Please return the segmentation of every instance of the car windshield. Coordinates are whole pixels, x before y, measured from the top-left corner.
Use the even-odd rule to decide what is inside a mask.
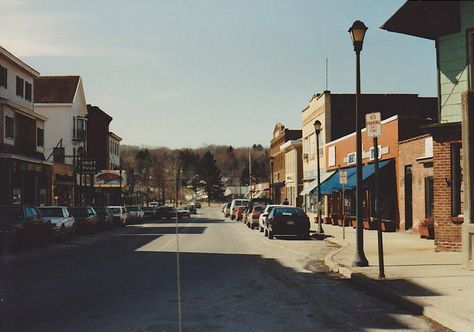
[[[119,208],[108,208],[110,212],[116,214],[116,213],[120,213],[121,211],[121,209]]]
[[[89,216],[89,212],[88,212],[87,208],[78,207],[74,207],[72,208],[68,208],[69,213],[74,217],[85,217]]]
[[[138,211],[138,207],[134,206],[128,206],[125,208],[129,211],[135,212]]]
[[[264,207],[260,206],[255,206],[254,209],[255,212],[262,212],[264,209]]]
[[[289,207],[277,207],[273,209],[273,215],[276,216],[304,216],[305,214],[303,210],[299,208]]]
[[[63,217],[63,212],[61,208],[39,208],[40,213],[42,217]]]
[[[144,207],[141,209],[145,212],[153,212],[156,210],[152,207]]]
[[[104,216],[108,214],[109,213],[107,209],[104,207],[94,207],[94,210],[98,216]]]

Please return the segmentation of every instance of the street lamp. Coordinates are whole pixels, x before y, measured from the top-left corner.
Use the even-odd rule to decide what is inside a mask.
[[[321,191],[320,187],[321,183],[320,178],[320,168],[319,147],[319,136],[321,132],[322,123],[318,120],[317,119],[314,123],[314,126],[316,138],[316,149],[317,171],[317,211],[318,229],[317,233],[320,234],[324,234],[324,231],[322,227],[321,212]]]
[[[348,31],[351,37],[356,55],[356,93],[355,100],[356,134],[356,250],[352,265],[361,267],[368,266],[368,262],[364,252],[363,241],[363,209],[362,202],[363,198],[362,177],[362,151],[361,132],[362,112],[360,112],[360,53],[363,47],[363,42],[367,28],[362,21],[356,20]]]
[[[273,176],[274,168],[274,156],[270,157],[271,174],[270,179],[270,197],[273,203],[274,201],[275,203],[274,196],[274,174]]]

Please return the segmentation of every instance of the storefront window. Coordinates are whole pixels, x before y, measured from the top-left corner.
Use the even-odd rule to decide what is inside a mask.
[[[40,206],[44,206],[47,205],[47,190],[45,189],[40,189],[39,197],[40,201],[39,199]]]

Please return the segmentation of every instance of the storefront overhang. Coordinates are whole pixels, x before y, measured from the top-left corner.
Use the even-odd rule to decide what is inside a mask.
[[[325,182],[321,184],[321,194],[329,194],[341,191],[343,188],[342,184],[340,182],[340,171],[337,171],[334,175],[329,178]],[[356,184],[356,167],[349,168],[343,169],[347,174],[347,182],[344,186],[344,189],[351,189],[355,188]],[[368,165],[364,165],[362,169],[362,180],[365,181],[375,173],[375,168],[373,163]],[[389,164],[393,160],[384,160],[379,162],[379,169],[381,169]]]
[[[441,36],[458,32],[460,31],[460,1],[421,1],[407,1],[398,9],[396,13],[385,22],[380,28],[388,31],[410,35],[435,40]]]
[[[316,180],[314,180],[305,188],[301,191],[300,195],[302,196],[310,194],[311,192],[317,188],[318,184],[317,178]],[[327,171],[322,171],[322,172],[320,180],[322,184],[325,181],[335,173],[335,171],[331,171],[325,172]]]

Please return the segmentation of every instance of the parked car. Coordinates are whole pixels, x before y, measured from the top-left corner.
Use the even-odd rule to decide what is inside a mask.
[[[164,218],[168,219],[175,218],[177,214],[177,212],[175,208],[166,206],[162,206],[156,209],[156,218],[159,219]]]
[[[127,223],[128,217],[128,213],[125,208],[126,207],[120,206],[108,206],[109,211],[112,213],[113,219],[114,224],[121,226],[125,226]]]
[[[156,211],[155,207],[148,206],[150,207],[144,207],[142,208],[144,219],[150,220],[151,219],[155,216],[156,212]]]
[[[243,218],[244,223],[248,224],[250,222],[249,219],[251,217],[251,213],[255,205],[256,206],[264,206],[273,204],[270,198],[251,198],[249,202],[247,207],[244,213]]]
[[[224,213],[224,217],[226,217],[226,218],[230,216],[230,203],[226,203],[226,205],[225,205],[223,213]]]
[[[61,238],[67,234],[71,234],[73,232],[75,220],[69,213],[67,207],[59,206],[44,206],[38,208],[42,220],[46,222],[50,222],[54,233]]]
[[[153,201],[149,203],[148,206],[151,207],[155,208],[161,205],[159,203],[158,201]]]
[[[88,233],[93,232],[96,230],[98,219],[98,217],[92,207],[84,206],[86,207],[68,207],[69,214],[73,216],[75,220],[74,227],[74,233]]]
[[[240,221],[242,220],[244,212],[245,212],[246,208],[247,207],[241,206],[237,209],[236,214],[235,220]]]
[[[46,222],[41,219],[40,213],[36,207],[25,205],[0,205],[0,250],[20,246],[42,245],[46,243],[50,234],[51,234],[52,226],[50,222]]]
[[[283,205],[267,205],[264,210],[263,213],[260,214],[259,219],[259,230],[260,232],[264,232],[265,226],[266,221],[269,214],[275,207],[286,207]]]
[[[249,204],[249,200],[247,199],[233,199],[230,206],[230,216],[231,220],[234,220],[236,216],[237,209],[241,206],[246,206]]]
[[[187,206],[186,204],[186,208],[190,211],[191,214],[197,214],[197,210],[195,205],[193,204],[189,204]]]
[[[177,209],[178,214],[178,218],[182,218],[186,217],[189,218],[191,217],[191,213],[189,209],[186,207],[181,207]]]
[[[254,227],[258,227],[259,222],[259,218],[261,214],[265,208],[264,206],[257,205],[255,206],[254,206],[252,210],[248,213],[246,222],[248,227],[252,229],[254,229]]]
[[[224,213],[224,211],[228,203],[226,202],[227,203],[223,203],[221,208],[221,212]]]
[[[276,207],[272,209],[267,218],[264,231],[266,236],[270,239],[278,235],[294,235],[302,237],[309,237],[310,225],[309,217],[306,214],[301,208],[295,207],[287,207]]]
[[[144,215],[143,210],[138,206],[126,206],[126,210],[128,211],[129,215],[129,221],[140,221],[143,219]]]
[[[194,201],[194,204],[196,208],[201,208],[201,203],[198,201]]]
[[[95,207],[93,208],[96,213],[98,218],[98,222],[97,226],[101,229],[104,229],[113,225],[114,221],[113,219],[114,219],[113,215],[110,210],[106,207]]]

